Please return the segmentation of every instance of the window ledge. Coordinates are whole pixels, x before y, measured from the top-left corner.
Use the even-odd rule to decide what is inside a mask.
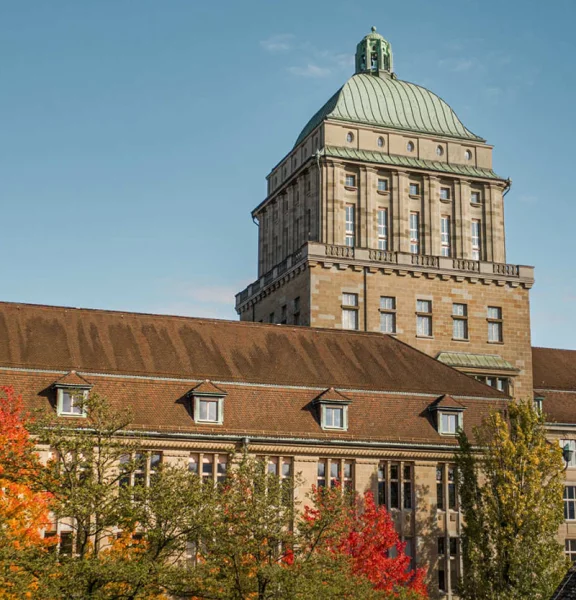
[[[503,341],[487,341],[488,344],[500,345],[504,345],[506,343]]]
[[[209,425],[211,426],[216,425],[221,426],[223,425],[223,421],[212,421],[194,420],[195,424],[200,425]]]
[[[482,207],[482,203],[478,203],[470,202],[471,206],[476,207]]]
[[[431,340],[435,339],[434,336],[417,335],[414,337],[421,339],[427,339]]]
[[[358,187],[356,186],[349,186],[345,185],[344,188],[349,191],[357,191],[358,189]]]
[[[470,343],[470,339],[452,338],[452,341],[457,342],[461,342]]]
[[[417,195],[409,194],[409,196],[411,199],[415,199],[419,200],[421,199],[421,195],[419,194]]]
[[[440,202],[447,204],[453,203],[451,199],[446,199],[440,198]]]
[[[387,196],[391,193],[388,191],[377,190],[377,194],[385,196]]]

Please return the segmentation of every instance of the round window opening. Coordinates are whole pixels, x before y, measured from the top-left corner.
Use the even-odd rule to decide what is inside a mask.
[[[347,135],[346,139],[348,143],[349,143],[353,142],[354,138],[354,136],[352,132],[349,132]]]
[[[436,149],[436,154],[439,156],[443,156],[444,152],[444,151],[443,147],[439,145]]]
[[[409,141],[411,142],[408,142],[407,147],[408,152],[413,152],[415,147],[413,142]]]
[[[379,137],[377,141],[378,148],[379,147],[383,147],[384,145],[384,139],[383,137]]]
[[[472,152],[470,150],[466,150],[465,153],[465,159],[467,160],[471,160],[472,156]]]

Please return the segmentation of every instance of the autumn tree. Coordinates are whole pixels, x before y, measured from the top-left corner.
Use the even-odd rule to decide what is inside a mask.
[[[560,525],[563,521],[563,463],[559,446],[547,442],[543,417],[528,400],[510,404],[506,413],[492,412],[475,431],[474,445],[462,431],[459,436],[459,451],[457,457],[459,489],[464,520],[463,533],[463,549],[464,575],[460,585],[462,598],[469,600],[529,600],[549,598],[567,569],[566,559],[556,537]]]

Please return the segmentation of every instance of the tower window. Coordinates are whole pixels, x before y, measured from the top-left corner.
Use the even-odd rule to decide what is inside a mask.
[[[438,145],[436,149],[436,154],[439,156],[443,156],[444,154],[444,148],[440,145]]]
[[[381,296],[380,299],[380,329],[382,333],[392,334],[396,332],[396,297]]]
[[[422,337],[431,337],[433,332],[432,325],[432,301],[419,299],[417,301],[417,336]]]
[[[409,190],[409,195],[412,196],[419,196],[420,194],[420,187],[418,183],[410,183]]]
[[[413,152],[415,148],[414,142],[410,141],[407,144],[407,151],[409,152]]]
[[[358,330],[358,294],[350,293],[342,293],[342,328],[349,330]]]
[[[445,201],[449,201],[451,197],[450,188],[446,187],[442,187],[441,189],[440,187],[440,199]]]
[[[388,190],[388,180],[386,179],[378,179],[377,190],[380,192],[387,192]]]
[[[470,160],[472,159],[472,152],[470,150],[466,150],[464,154],[465,160],[469,161]]]
[[[480,220],[472,220],[471,227],[472,249],[472,260],[481,260],[481,225]]]
[[[382,208],[378,210],[378,249],[383,250],[388,250],[388,235],[387,237],[388,229],[388,212],[386,208]]]
[[[418,254],[420,250],[419,241],[419,212],[410,212],[410,252],[414,254]]]
[[[377,142],[378,147],[383,147],[385,143],[383,137],[378,137]]]
[[[489,306],[487,310],[488,334],[488,342],[499,343],[503,342],[503,330],[502,307],[497,307]]]
[[[450,216],[441,216],[441,255],[446,257],[450,257],[451,253],[451,237]]]
[[[454,303],[452,312],[453,320],[453,339],[458,340],[467,340],[468,338],[467,304]]]
[[[355,205],[346,205],[345,211],[345,245],[349,247],[355,247]]]
[[[346,141],[349,143],[352,143],[354,140],[354,136],[352,132],[348,132],[346,137]]]
[[[345,179],[345,183],[346,187],[356,187],[356,176],[354,175],[346,175]]]
[[[482,200],[481,192],[477,191],[472,191],[471,194],[470,200],[472,204],[481,204]]]

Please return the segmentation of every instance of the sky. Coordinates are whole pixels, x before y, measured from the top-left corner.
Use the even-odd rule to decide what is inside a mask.
[[[506,199],[507,262],[536,266],[536,283],[531,292],[533,345],[576,349],[575,159],[576,7],[574,0],[458,0],[362,3],[345,0],[258,0],[207,2],[196,0],[0,0],[0,300],[235,319],[234,295],[257,277],[257,231],[249,212],[266,197],[265,176],[290,149],[306,121],[352,75],[355,46],[373,25],[392,43],[397,77],[430,88],[453,107],[465,125],[494,145],[494,170],[514,183]]]

